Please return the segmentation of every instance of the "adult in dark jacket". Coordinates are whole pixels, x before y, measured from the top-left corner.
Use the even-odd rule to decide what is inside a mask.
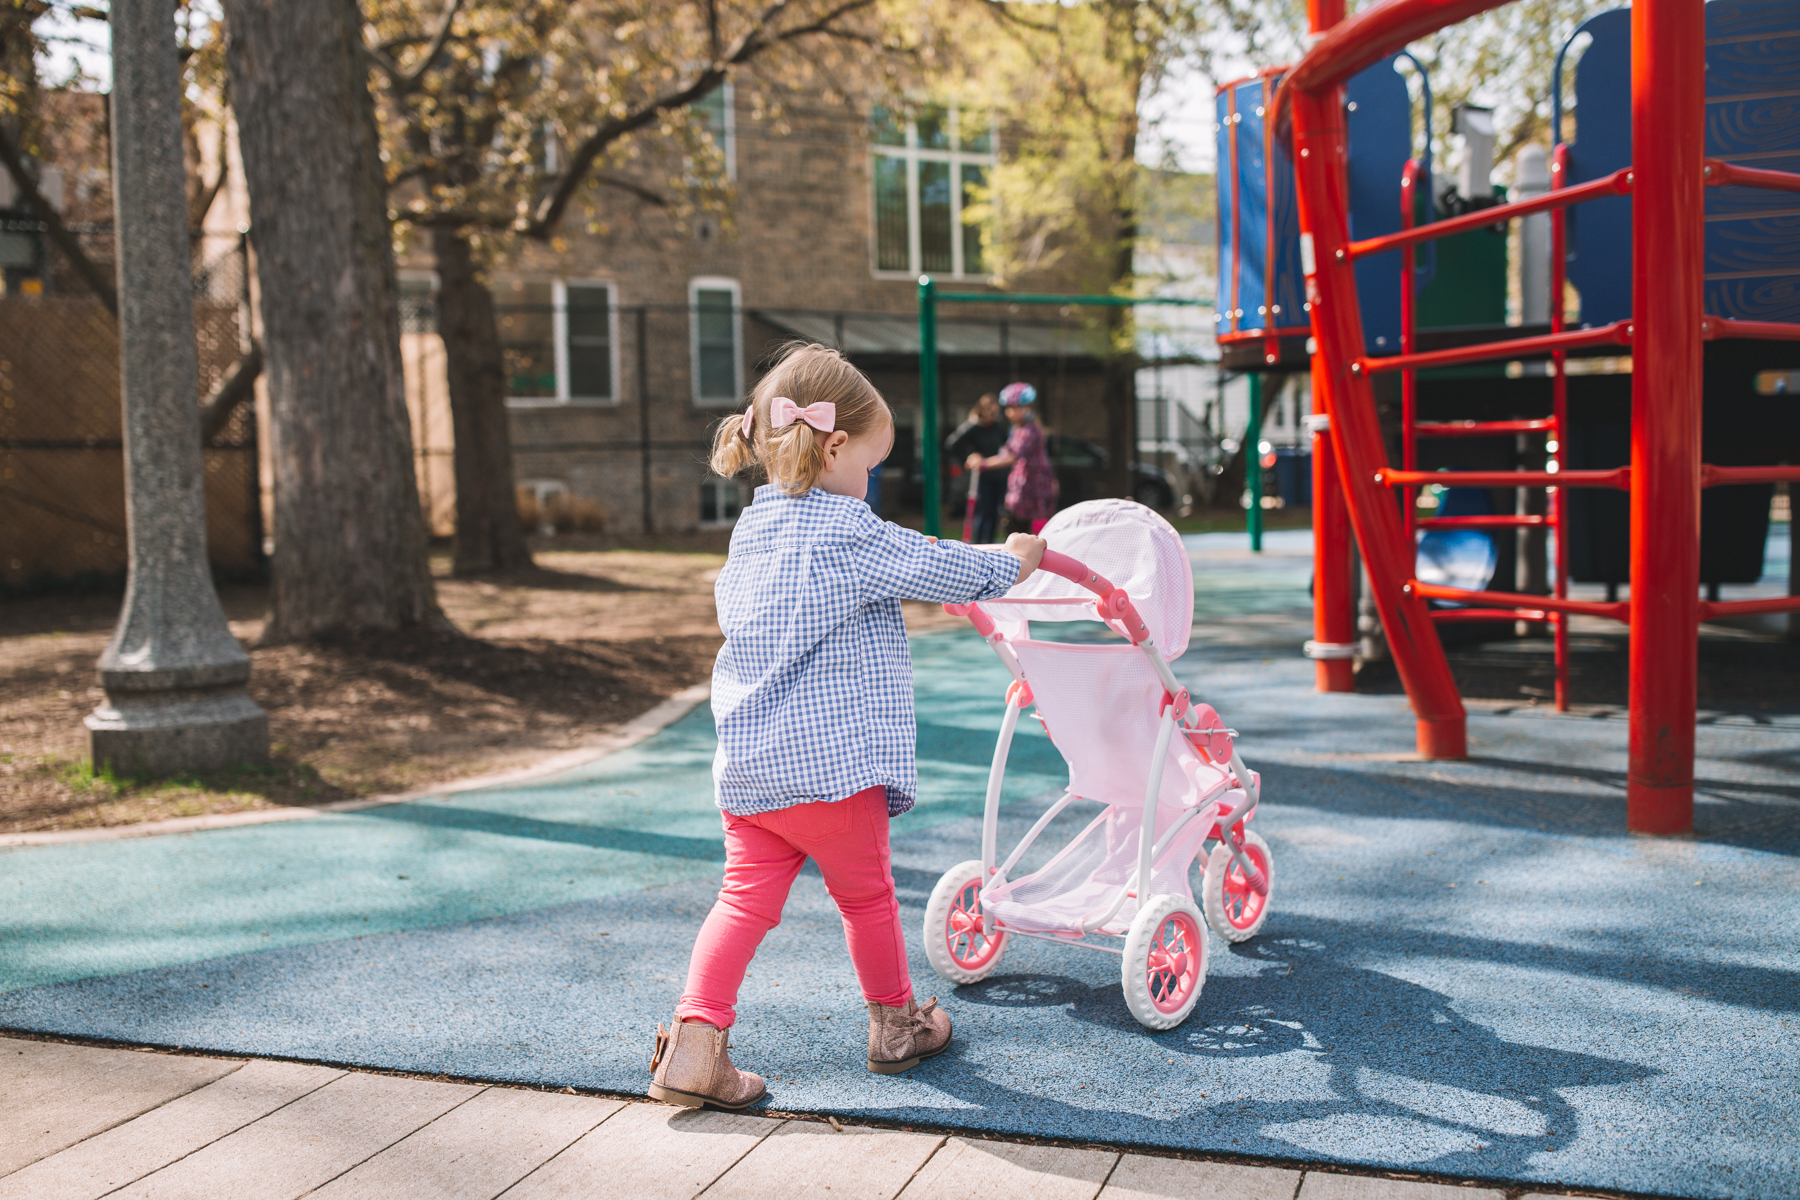
[[[997,455],[1005,446],[1009,433],[1008,427],[1000,420],[1001,412],[994,394],[983,394],[970,411],[967,418],[946,440],[950,461],[968,464]],[[997,542],[999,514],[1006,494],[1007,475],[1004,470],[981,471],[978,483],[971,541],[976,544]]]

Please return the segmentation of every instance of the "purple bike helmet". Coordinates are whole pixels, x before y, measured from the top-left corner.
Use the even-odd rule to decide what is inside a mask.
[[[1002,407],[1019,407],[1032,405],[1037,397],[1036,389],[1031,384],[1023,382],[1014,382],[1003,388],[999,394],[999,402]]]

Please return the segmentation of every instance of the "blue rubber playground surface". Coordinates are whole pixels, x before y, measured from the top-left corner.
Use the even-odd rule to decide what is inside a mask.
[[[1240,551],[1242,538],[1192,537],[1198,593],[1196,642],[1176,672],[1240,731],[1245,758],[1266,775],[1260,828],[1277,856],[1273,912],[1260,938],[1235,948],[1213,940],[1211,975],[1185,1026],[1151,1035],[1126,1013],[1115,957],[1020,940],[985,983],[953,989],[934,977],[915,938],[925,897],[942,870],[978,852],[980,799],[1006,677],[971,633],[916,637],[922,803],[895,826],[896,868],[919,986],[955,1018],[953,1049],[903,1077],[872,1076],[863,1063],[866,1023],[835,911],[810,867],[750,972],[734,1037],[738,1062],[769,1075],[774,1109],[1678,1197],[1777,1197],[1800,1189],[1800,717],[1711,715],[1701,729],[1696,837],[1654,841],[1624,834],[1625,721],[1499,704],[1472,707],[1468,762],[1420,763],[1402,696],[1317,696],[1304,658],[1308,542],[1302,534],[1274,536],[1261,560]],[[667,1020],[723,860],[718,819],[710,801],[711,722],[704,705],[644,743],[553,778],[307,820],[145,838],[0,850],[0,1028],[642,1094],[653,1022]],[[1060,758],[1038,731],[1020,731],[1002,835],[1023,833],[1063,780]]]

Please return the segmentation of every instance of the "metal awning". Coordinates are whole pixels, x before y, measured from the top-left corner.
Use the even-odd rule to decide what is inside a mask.
[[[1071,321],[1064,324],[1019,321],[1000,317],[977,319],[940,317],[937,323],[937,349],[940,357],[1103,357],[1106,346],[1105,333]],[[840,314],[822,311],[754,309],[747,314],[786,332],[841,349],[849,355],[918,355],[920,348],[918,317],[911,314]]]

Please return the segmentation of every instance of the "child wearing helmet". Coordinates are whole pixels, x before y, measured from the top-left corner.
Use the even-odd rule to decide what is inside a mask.
[[[1056,510],[1057,484],[1049,462],[1042,429],[1036,420],[1033,406],[1038,394],[1030,383],[1014,382],[1002,389],[999,398],[1003,411],[1013,428],[1003,449],[996,455],[985,458],[972,454],[967,462],[968,469],[986,471],[1008,470],[1005,499],[1004,532],[1037,533]]]

